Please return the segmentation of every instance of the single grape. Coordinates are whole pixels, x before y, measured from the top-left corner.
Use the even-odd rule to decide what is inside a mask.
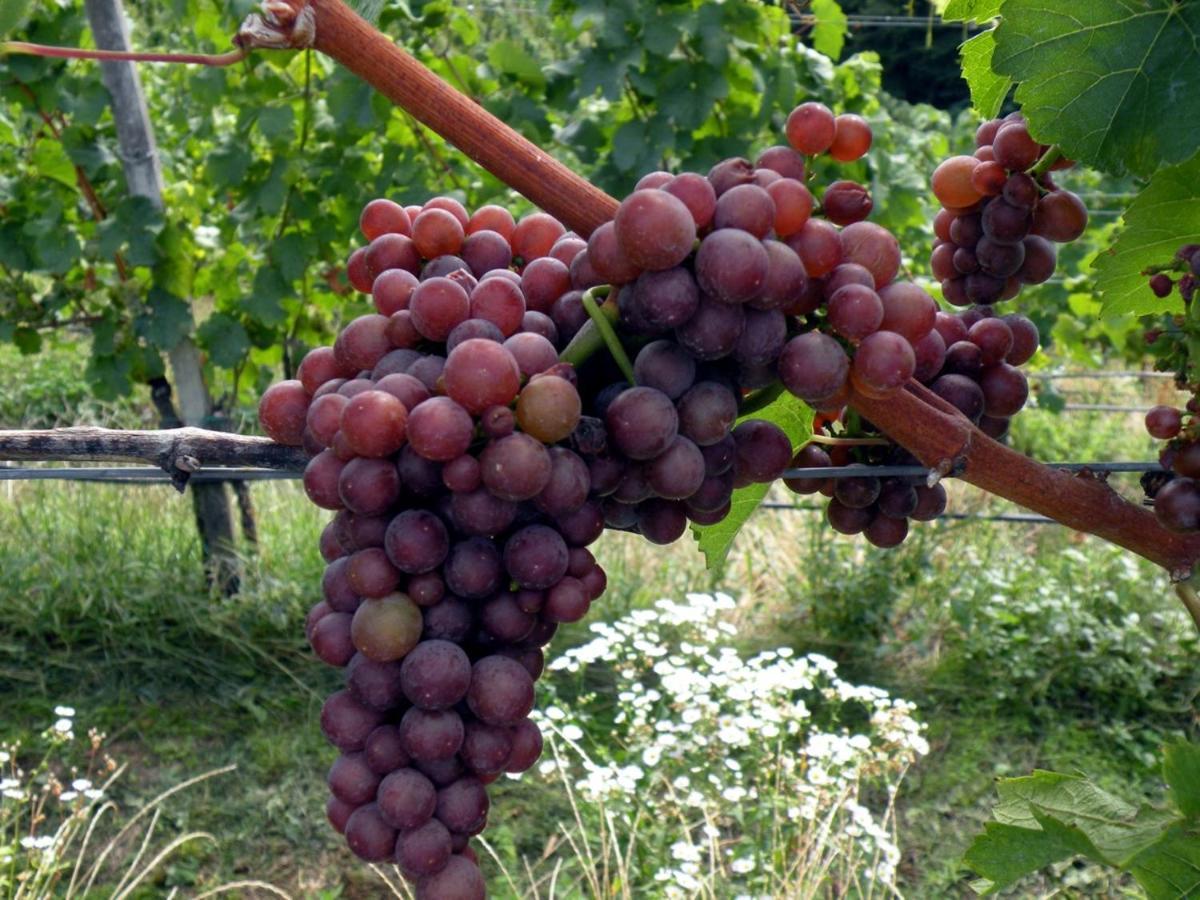
[[[851,363],[845,352],[835,339],[823,333],[814,331],[792,338],[785,346],[779,359],[778,369],[780,379],[788,390],[806,402],[823,400],[837,394],[846,383]]]
[[[1182,416],[1178,409],[1164,405],[1158,405],[1149,410],[1145,417],[1145,422],[1148,433],[1153,437],[1160,440],[1169,440],[1177,436],[1181,430]]]
[[[1190,533],[1200,530],[1200,486],[1190,477],[1176,477],[1158,490],[1154,500],[1154,508],[1156,516],[1161,524],[1169,530],[1181,533]]]
[[[581,418],[582,405],[577,389],[566,379],[552,375],[539,375],[531,380],[519,394],[516,409],[516,421],[523,431],[545,444],[552,444],[566,439],[575,429]]]
[[[788,116],[785,126],[786,137],[790,145],[801,153],[808,155],[820,154],[830,149],[836,138],[836,120],[832,112],[824,105],[818,102],[810,101],[797,106]]]
[[[420,610],[405,593],[394,593],[382,598],[365,600],[355,613],[352,621],[351,634],[356,648],[367,658],[376,662],[391,662],[402,658],[409,653],[419,640],[423,624]]]
[[[835,132],[833,141],[828,151],[833,158],[842,162],[852,162],[864,156],[870,148],[873,136],[869,124],[860,116],[852,114],[842,114],[835,117]]]
[[[701,290],[715,299],[728,304],[744,303],[758,296],[764,286],[768,272],[769,260],[761,241],[751,234],[736,228],[725,228],[712,233],[702,240],[695,261],[695,271]]]

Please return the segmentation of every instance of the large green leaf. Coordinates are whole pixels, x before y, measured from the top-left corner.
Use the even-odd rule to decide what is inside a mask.
[[[1166,825],[1178,817],[1172,813],[1133,805],[1101,789],[1084,777],[1037,770],[1033,775],[1003,780],[997,785],[1001,801],[993,811],[998,822],[1036,831],[1048,818],[1077,831],[1095,848],[1102,861],[1115,865],[1125,864],[1156,839]],[[1064,831],[1057,835],[1064,844],[1071,839]]]
[[[835,60],[840,57],[847,32],[847,18],[836,0],[813,0],[812,11],[816,19],[812,34],[812,46],[818,51]]]
[[[708,569],[720,569],[724,564],[736,536],[746,521],[762,502],[770,487],[766,484],[753,484],[733,492],[729,514],[718,524],[706,526],[693,525],[692,529],[699,549],[705,557]],[[775,423],[788,435],[794,452],[812,437],[813,410],[796,397],[784,391],[767,406],[741,418],[739,422],[751,419],[763,419]]]
[[[995,47],[995,29],[990,29],[969,39],[960,48],[963,78],[967,81],[975,109],[983,118],[992,118],[997,115],[1012,85],[1011,78],[996,73],[992,68],[992,59]]]
[[[1200,120],[1200,0],[1092,0],[1067,4],[1053,0],[1006,0],[996,34],[996,48],[991,62],[996,72],[1019,81],[1016,97],[1037,139],[1060,145],[1067,156],[1113,173],[1129,171],[1147,176],[1163,163],[1177,163],[1192,156],[1200,146],[1200,129],[1183,124]]]
[[[1200,243],[1200,154],[1184,164],[1159,170],[1129,207],[1123,219],[1124,229],[1110,250],[1098,256],[1093,265],[1098,274],[1097,286],[1104,299],[1104,315],[1127,313],[1144,315],[1167,311],[1182,311],[1182,299],[1174,292],[1166,298],[1158,298],[1149,290],[1147,277],[1141,274],[1146,267],[1170,263],[1176,250],[1185,243]]]

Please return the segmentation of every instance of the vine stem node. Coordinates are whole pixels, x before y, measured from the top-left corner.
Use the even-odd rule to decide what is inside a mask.
[[[244,21],[233,42],[244,49],[311,49],[316,41],[316,12],[307,0],[298,5],[287,0],[264,0],[262,12],[249,15]]]

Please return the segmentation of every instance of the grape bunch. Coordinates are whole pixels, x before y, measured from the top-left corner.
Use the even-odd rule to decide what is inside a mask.
[[[1042,284],[1054,273],[1057,256],[1055,244],[1074,241],[1084,232],[1089,217],[1078,195],[1056,186],[1048,172],[1072,166],[1069,160],[1047,156],[1050,148],[1038,144],[1030,135],[1020,112],[985,122],[977,128],[975,154],[954,156],[943,161],[932,174],[932,189],[942,206],[933,223],[937,239],[930,260],[933,276],[940,281],[945,300],[956,306],[993,303],[1015,299],[1023,284]],[[1041,160],[1054,159],[1047,172],[1036,171]]]
[[[585,247],[550,216],[537,212],[518,221],[500,207],[485,207],[472,214],[444,196],[415,209],[376,199],[363,210],[360,227],[369,241],[347,263],[351,284],[371,296],[376,311],[350,321],[331,345],[307,353],[294,380],[273,385],[261,398],[260,421],[271,438],[309,451],[303,487],[315,505],[336,513],[321,535],[324,598],[310,612],[305,629],[316,656],[345,672],[345,686],[324,703],[320,727],[341,753],[329,772],[328,818],[358,856],[369,861],[394,861],[415,883],[418,898],[463,900],[485,896],[484,881],[469,841],[487,825],[488,785],[502,773],[526,771],[540,756],[543,738],[529,717],[546,646],[560,623],[580,620],[604,590],[607,576],[586,547],[602,533],[603,521],[586,460],[568,446],[583,418],[575,370],[558,359],[560,348],[578,327],[569,263]]]
[[[583,238],[543,211],[520,218],[493,204],[471,212],[448,196],[407,207],[379,198],[364,207],[359,224],[367,242],[348,259],[346,277],[375,307],[346,324],[332,345],[309,351],[293,379],[269,387],[259,403],[260,423],[273,440],[307,450],[304,490],[314,504],[335,514],[320,537],[324,597],[307,616],[306,636],[319,659],[344,671],[345,687],[325,702],[320,727],[341,753],[329,773],[328,819],[366,861],[395,860],[423,900],[483,898],[484,882],[469,840],[487,825],[490,781],[529,768],[541,754],[542,736],[529,717],[547,646],[560,624],[580,621],[606,589],[606,574],[587,548],[607,529],[629,531],[659,545],[728,516],[737,488],[776,481],[791,467],[914,461],[886,441],[838,441],[877,431],[845,407],[853,392],[882,399],[917,379],[996,437],[1025,401],[1029,388],[1017,368],[1037,350],[1037,330],[1024,316],[998,316],[986,305],[947,315],[927,292],[901,276],[900,249],[892,233],[867,220],[873,203],[865,186],[839,178],[813,197],[813,161],[852,162],[867,153],[873,137],[865,120],[808,101],[787,117],[785,144],[717,163],[707,174],[655,172],[642,177],[611,220]],[[904,540],[910,520],[933,520],[945,510],[944,488],[865,474],[853,479],[788,478],[793,491],[827,494],[832,527],[888,548]],[[820,410],[829,452],[814,443],[795,450],[783,429],[751,412],[785,389]]]
[[[1039,336],[1035,323],[1020,314],[997,316],[991,306],[975,306],[957,313],[936,312],[934,327],[916,346],[917,366],[912,376],[977,425],[986,434],[999,441],[1007,434],[1010,418],[1026,404],[1029,392],[1027,379],[1018,367],[1028,361],[1038,350]],[[862,477],[831,479],[789,477],[783,483],[796,494],[820,493],[831,498],[826,511],[831,528],[843,534],[862,534],[869,542],[884,549],[899,545],[908,534],[908,521],[931,521],[944,513],[947,497],[943,486],[912,477],[877,478],[868,472]],[[792,469],[866,464],[894,466],[919,465],[918,460],[888,440],[869,423],[845,413],[825,419],[826,428],[837,422],[844,434],[875,440],[866,446],[836,445],[828,451],[814,442],[802,448],[791,462]]]
[[[1181,533],[1200,532],[1200,418],[1200,380],[1196,378],[1191,352],[1197,329],[1194,323],[1191,306],[1200,274],[1200,244],[1187,244],[1179,247],[1170,263],[1146,270],[1150,289],[1158,298],[1165,298],[1177,291],[1184,304],[1185,314],[1172,317],[1169,328],[1148,330],[1146,338],[1159,356],[1159,367],[1175,371],[1176,385],[1191,394],[1183,409],[1168,405],[1158,405],[1147,412],[1144,422],[1151,438],[1168,442],[1160,454],[1160,462],[1167,472],[1143,479],[1143,485],[1153,499],[1156,516],[1164,528]]]

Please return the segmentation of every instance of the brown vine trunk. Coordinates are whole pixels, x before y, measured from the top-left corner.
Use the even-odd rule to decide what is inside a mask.
[[[1176,580],[1187,577],[1200,556],[1200,536],[1182,536],[1163,530],[1151,512],[1120,497],[1107,484],[1091,476],[1070,474],[1045,467],[991,440],[960,415],[950,413],[917,384],[912,390],[879,401],[855,394],[851,401],[855,409],[929,466],[957,469],[966,481],[1076,529],[1102,537],[1166,568]],[[314,28],[313,46],[347,67],[519,192],[584,236],[614,215],[618,202],[569,170],[422,66],[339,0],[286,0],[297,18],[307,8]]]

